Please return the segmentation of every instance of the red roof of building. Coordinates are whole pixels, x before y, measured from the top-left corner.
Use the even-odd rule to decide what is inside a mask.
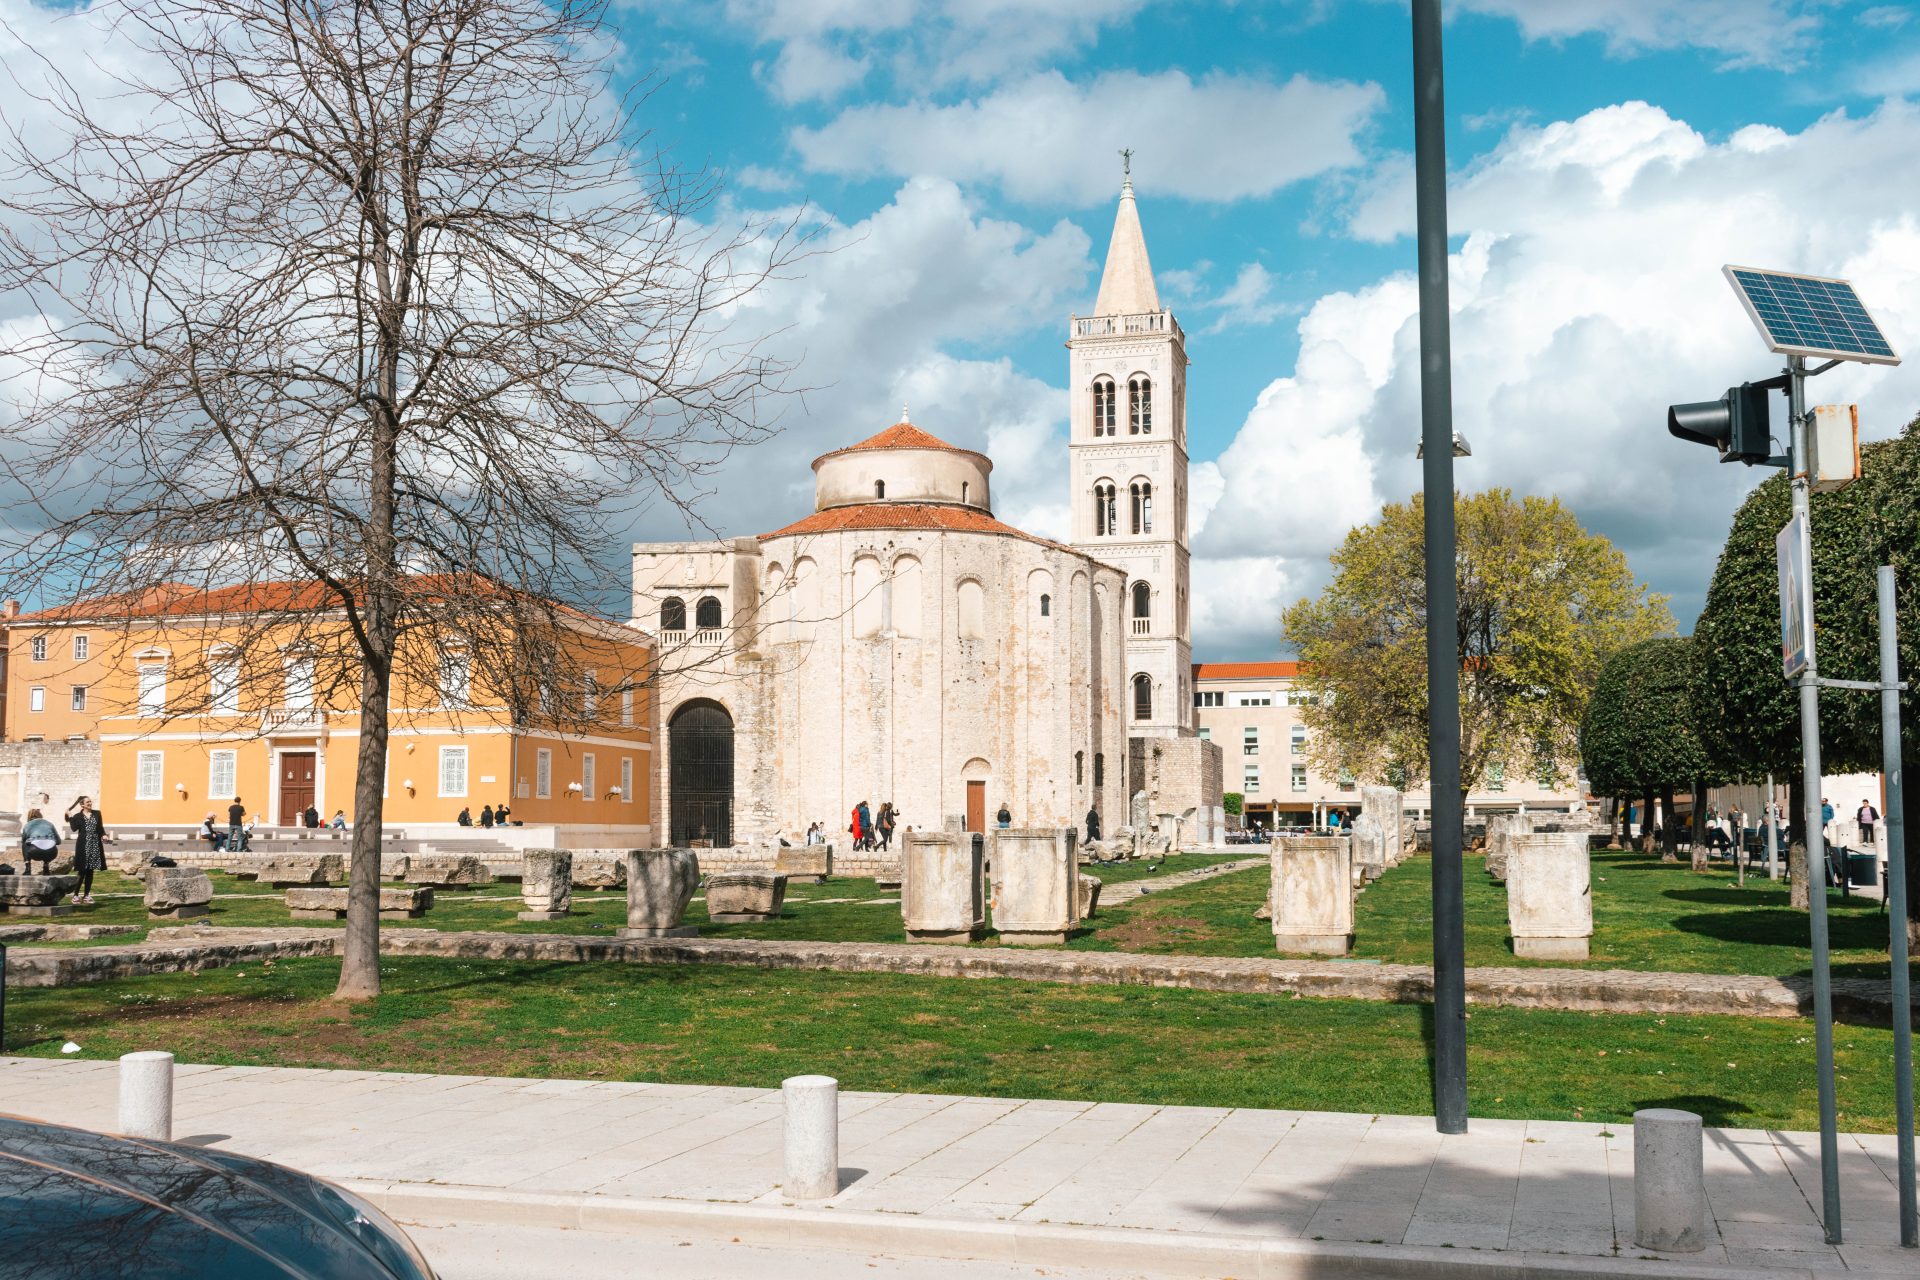
[[[1293,678],[1298,675],[1299,664],[1294,661],[1269,661],[1263,662],[1213,663],[1195,663],[1192,669],[1195,680],[1258,679]]]
[[[836,452],[882,449],[913,448],[960,452],[976,452],[959,448],[908,422],[901,421],[866,439]]]
[[[1063,550],[1071,549],[1000,522],[990,514],[977,508],[950,504],[875,502],[836,507],[816,512],[764,537],[778,537],[855,530],[921,530],[981,533],[1012,537]]]
[[[165,583],[137,592],[82,600],[5,620],[5,626],[28,622],[51,622],[133,617],[236,616],[263,613],[319,612],[342,607],[338,595],[319,581],[255,581],[212,588],[182,583]],[[510,589],[490,580],[470,575],[411,575],[407,580],[406,595],[414,599],[506,595]],[[605,620],[563,603],[556,606],[561,613],[598,622]]]

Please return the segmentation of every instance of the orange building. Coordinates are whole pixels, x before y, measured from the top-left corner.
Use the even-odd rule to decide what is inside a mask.
[[[17,741],[95,739],[101,744],[99,805],[112,826],[197,826],[210,811],[222,826],[236,799],[263,825],[296,825],[307,807],[354,822],[362,673],[347,612],[315,585],[262,583],[211,589],[174,586],[5,618],[7,736]],[[524,610],[446,609],[404,618],[389,695],[390,736],[382,808],[385,823],[410,827],[454,822],[460,810],[507,803],[520,824],[618,836],[614,843],[650,845],[651,743],[647,640],[629,627],[565,607],[549,606],[536,644]],[[408,598],[447,601],[473,589],[445,578],[408,580]],[[436,627],[434,615],[459,621]]]

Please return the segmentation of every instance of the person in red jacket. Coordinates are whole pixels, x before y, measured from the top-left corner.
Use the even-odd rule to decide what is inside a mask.
[[[848,830],[853,840],[853,847],[856,851],[862,848],[866,833],[863,828],[861,806],[857,804],[850,813],[850,824]]]

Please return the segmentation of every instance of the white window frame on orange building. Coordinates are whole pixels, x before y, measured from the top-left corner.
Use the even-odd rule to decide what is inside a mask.
[[[134,801],[156,801],[162,799],[164,794],[164,752],[143,750],[136,752]],[[149,787],[148,768],[150,763],[152,767],[151,785]]]
[[[468,748],[464,745],[443,745],[438,748],[437,795],[442,798],[464,798],[469,795],[470,783]],[[448,766],[457,759],[459,770],[458,789],[451,789],[448,784]]]

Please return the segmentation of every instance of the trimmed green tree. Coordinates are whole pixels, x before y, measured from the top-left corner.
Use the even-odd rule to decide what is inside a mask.
[[[1640,796],[1648,800],[1642,849],[1651,849],[1651,796],[1657,792],[1663,797],[1667,816],[1662,841],[1663,857],[1672,860],[1678,832],[1672,818],[1674,790],[1685,786],[1695,794],[1695,869],[1702,868],[1704,849],[1698,825],[1705,785],[1714,769],[1695,732],[1690,701],[1695,656],[1692,641],[1682,638],[1656,638],[1631,645],[1611,657],[1602,667],[1579,728],[1580,754],[1593,791],[1617,798]]]
[[[1796,843],[1805,840],[1797,689],[1782,677],[1775,538],[1791,514],[1787,476],[1776,473],[1758,485],[1737,511],[1694,633],[1697,657],[1690,701],[1703,748],[1721,774],[1753,781],[1771,772],[1792,786],[1791,822]],[[1896,572],[1902,673],[1911,680],[1920,670],[1920,419],[1895,439],[1862,447],[1863,478],[1844,489],[1811,497],[1815,648],[1822,676],[1875,681],[1879,675],[1875,575],[1878,564],[1892,563]],[[1821,697],[1821,752],[1825,772],[1879,771],[1882,761],[1877,693],[1828,690]],[[1920,787],[1907,787],[1904,808],[1910,885],[1920,873]],[[1901,701],[1904,752],[1920,750],[1920,690],[1909,689]],[[1920,895],[1909,896],[1909,932],[1920,932]],[[1835,803],[1845,813],[1850,798]]]

